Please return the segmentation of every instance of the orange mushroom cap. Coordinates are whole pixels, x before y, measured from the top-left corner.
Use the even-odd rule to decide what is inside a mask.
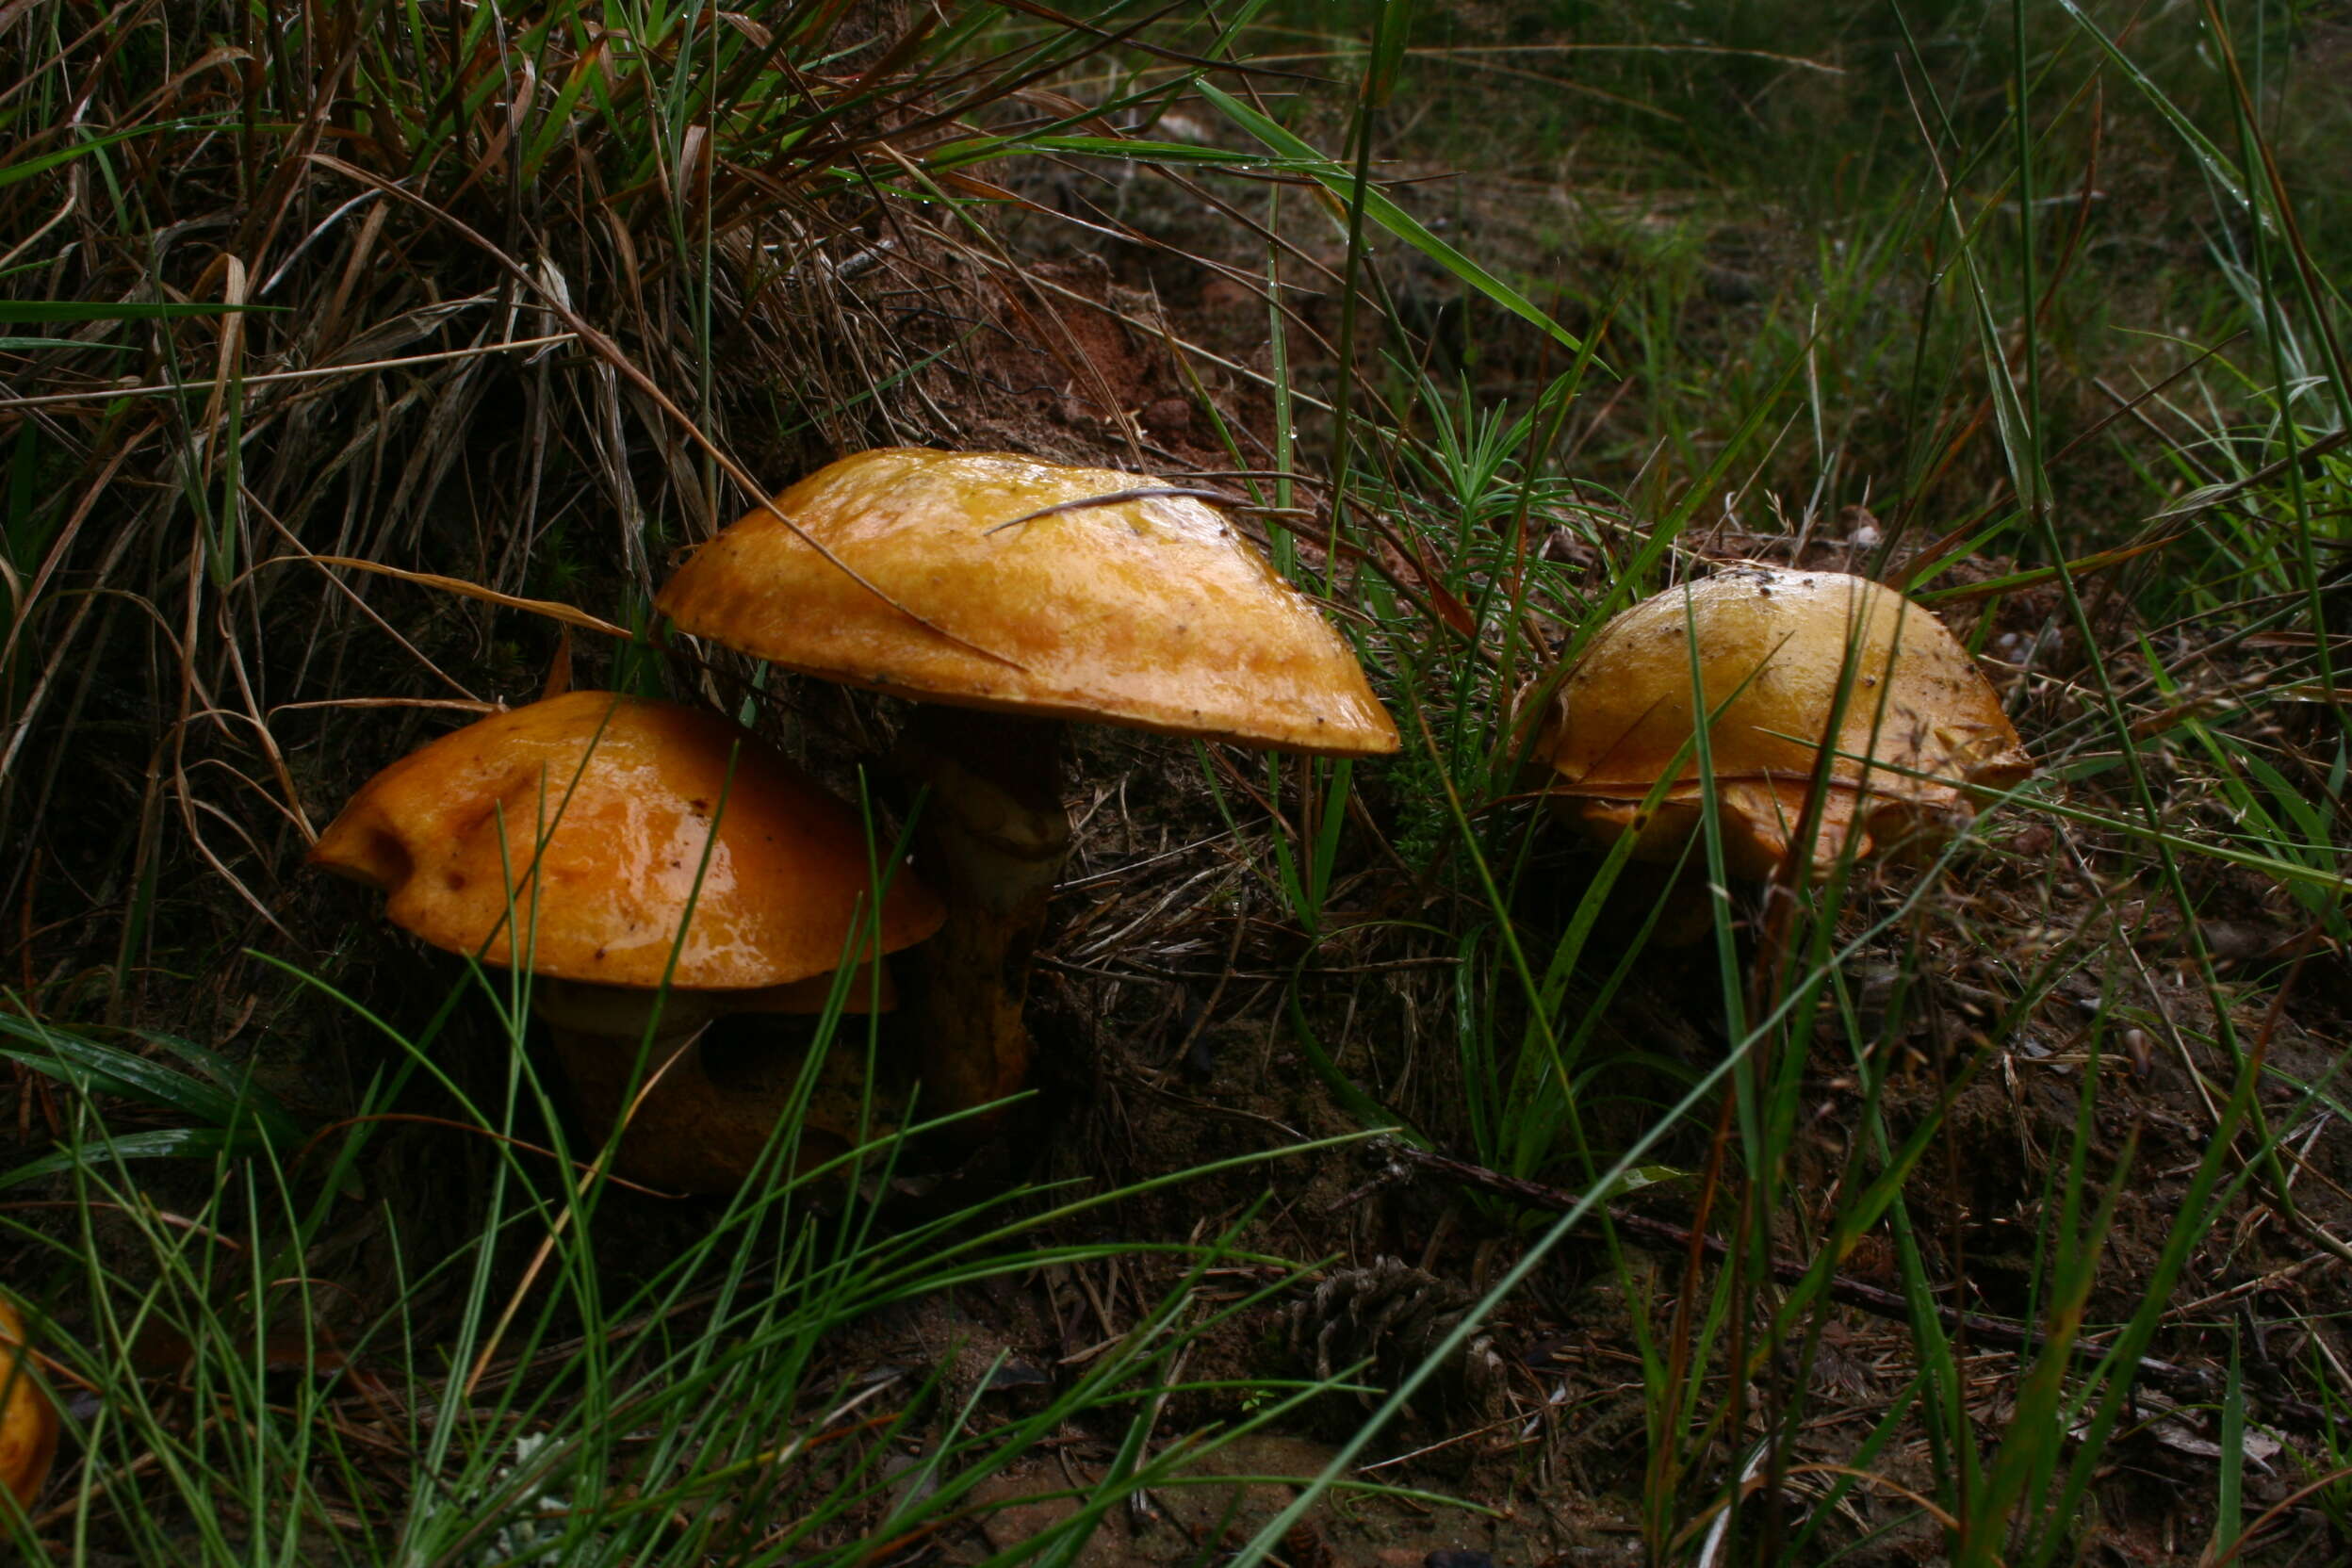
[[[56,1407],[35,1374],[22,1320],[11,1302],[0,1298],[0,1486],[5,1486],[24,1508],[30,1509],[47,1478],[58,1442],[59,1423]]]
[[[509,906],[533,972],[570,980],[638,988],[659,986],[678,945],[672,986],[688,989],[739,989],[780,985],[836,969],[871,894],[866,830],[851,810],[774,750],[725,721],[688,709],[582,690],[492,716],[442,737],[381,772],[355,795],[311,850],[313,863],[386,891],[392,921],[435,945],[501,964],[513,962]],[[873,956],[922,940],[944,919],[938,898],[902,869],[890,878]]]
[[[1672,856],[1696,823],[1702,803],[1697,749],[1691,745],[1658,809],[1645,813],[1639,805],[1693,735],[1701,705],[1716,713],[1708,743],[1719,802],[1734,835],[1734,868],[1755,871],[1778,858],[1801,819],[1821,738],[1838,715],[1815,864],[1834,860],[1848,835],[1860,831],[1859,851],[1898,825],[1962,808],[1969,793],[2007,789],[2034,768],[1995,693],[1964,648],[1931,612],[1884,586],[1846,574],[1740,567],[1658,595],[1605,624],[1560,689],[1539,743],[1567,811],[1601,836],[1638,832],[1643,855]],[[1836,703],[1847,668],[1853,670],[1842,713]]]
[[[1168,484],[1167,481],[1003,454],[890,449],[845,457],[800,482],[775,500],[808,538],[762,507],[701,547],[662,591],[658,607],[686,631],[817,678],[935,702],[1143,728],[1326,755],[1393,753],[1399,738],[1345,641],[1223,516],[1196,498],[1150,496],[1016,521],[1047,508]],[[856,580],[808,542],[812,538],[902,610]]]

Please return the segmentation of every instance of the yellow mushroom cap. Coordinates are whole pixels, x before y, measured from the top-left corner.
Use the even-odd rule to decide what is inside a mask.
[[[1886,832],[1897,817],[1913,823],[1963,807],[1967,788],[2001,791],[2027,776],[2033,766],[1991,687],[1962,646],[1931,612],[1878,583],[1838,573],[1738,567],[1625,610],[1603,627],[1560,691],[1539,746],[1572,813],[1604,835],[1638,831],[1647,855],[1676,851],[1702,807],[1695,745],[1684,759],[1661,808],[1645,818],[1637,806],[1692,736],[1696,721],[1690,638],[1696,633],[1698,688],[1708,711],[1723,709],[1709,733],[1711,760],[1725,819],[1751,835],[1734,853],[1751,870],[1777,859],[1800,818],[1821,741],[1836,710],[1842,670],[1854,675],[1837,734],[1816,863],[1834,859],[1849,833]]]
[[[681,708],[596,692],[574,692],[484,719],[444,736],[384,770],[360,790],[312,849],[312,862],[386,891],[391,919],[436,946],[511,963],[508,883],[531,967],[538,973],[609,986],[649,988],[660,984],[692,900],[692,917],[671,983],[685,989],[739,989],[780,985],[836,969],[871,894],[865,829],[851,810],[774,750],[723,720]],[[890,878],[875,953],[892,952],[930,935],[944,918],[938,898],[901,867]]]
[[[14,1494],[19,1504],[29,1509],[46,1478],[57,1446],[59,1425],[56,1408],[35,1375],[22,1321],[11,1302],[0,1298],[0,1484]]]
[[[1398,735],[1345,641],[1219,513],[1193,497],[1153,497],[1084,507],[1014,523],[1044,508],[1170,483],[1133,474],[1069,466],[1014,455],[890,448],[847,457],[799,482],[774,503],[812,539],[899,607],[863,587],[766,508],[754,511],[701,547],[662,591],[658,607],[686,631],[808,675],[934,702],[1088,721],[1333,756],[1395,752]]]

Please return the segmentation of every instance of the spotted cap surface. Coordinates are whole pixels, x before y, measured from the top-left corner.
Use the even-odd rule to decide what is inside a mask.
[[[1538,743],[1563,809],[1605,837],[1638,831],[1644,855],[1675,852],[1701,809],[1696,746],[1684,756],[1657,811],[1637,808],[1693,735],[1699,711],[1721,710],[1709,733],[1711,761],[1724,813],[1747,837],[1735,858],[1769,865],[1788,844],[1825,735],[1835,750],[1815,860],[1834,859],[1848,834],[1886,834],[1896,823],[1962,808],[1969,792],[2001,791],[2026,777],[2033,765],[1992,688],[1960,644],[1930,612],[1880,584],[1845,574],[1740,567],[1660,594],[1609,620],[1560,689]],[[1842,714],[1836,705],[1843,671],[1854,671]]]

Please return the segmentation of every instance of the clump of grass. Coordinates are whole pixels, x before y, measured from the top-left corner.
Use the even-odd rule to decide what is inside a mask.
[[[1128,1240],[1070,1246],[1054,1231],[1186,1176],[1120,1189],[1006,1197],[925,1218],[886,1223],[856,1176],[891,1167],[896,1140],[860,1150],[838,1167],[792,1176],[792,1123],[779,1128],[776,1164],[669,1255],[648,1259],[607,1183],[572,1180],[559,1124],[551,1162],[515,1135],[545,1099],[516,1029],[506,1096],[475,1124],[498,1148],[476,1235],[403,1235],[391,1206],[375,1209],[399,1287],[386,1300],[355,1304],[308,1265],[347,1227],[362,1149],[386,1120],[370,1104],[342,1128],[243,1153],[184,1135],[169,1151],[103,1125],[100,1095],[163,1075],[138,1054],[27,1025],[24,1059],[73,1081],[73,1227],[8,1226],[24,1251],[14,1282],[56,1315],[42,1340],[51,1387],[73,1396],[72,1469],[21,1538],[129,1553],[139,1560],[253,1560],[300,1547],[342,1561],[850,1561],[972,1520],[975,1486],[1071,1423],[1129,1425],[1189,1387],[1180,1376],[1188,1345],[1298,1276],[1225,1234],[1166,1247]],[[1177,1283],[1119,1340],[1054,1381],[1050,1396],[1007,1415],[988,1408],[988,1378],[959,1381],[948,1367],[871,1367],[841,1354],[844,1329],[999,1280],[1157,1251],[1178,1263]],[[194,1207],[166,1213],[145,1198],[133,1157],[169,1153],[205,1159],[213,1179]],[[1092,1515],[1219,1448],[1247,1425],[1133,1463],[1089,1496]],[[1261,1385],[1261,1419],[1275,1419],[1322,1384]],[[1017,1555],[1023,1560],[1083,1543],[1088,1520],[1080,1517]],[[277,1128],[284,1112],[248,1092],[235,1113]],[[1212,1276],[1256,1281],[1238,1296],[1211,1284]],[[517,1274],[518,1243],[535,1259]]]

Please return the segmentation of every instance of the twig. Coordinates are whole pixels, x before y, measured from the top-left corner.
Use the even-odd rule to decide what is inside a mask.
[[[1061,502],[1040,508],[984,530],[989,535],[1061,514],[1154,498],[1197,498],[1229,507],[1247,508],[1247,499],[1216,490],[1197,487],[1154,485],[1135,487]]]
[[[578,335],[568,331],[536,337],[498,341],[457,350],[283,371],[261,372],[234,378],[218,377],[172,383],[98,386],[83,391],[0,399],[0,413],[58,405],[103,403],[123,398],[204,393],[216,396],[225,385],[246,387],[355,375],[474,358],[510,351],[543,348],[574,340]],[[59,348],[87,347],[74,340],[57,339]]]

